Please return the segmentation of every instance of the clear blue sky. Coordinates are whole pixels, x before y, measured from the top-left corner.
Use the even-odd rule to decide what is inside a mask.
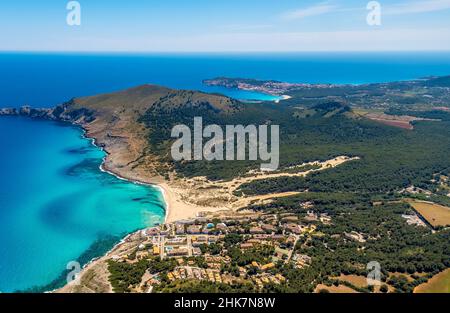
[[[79,0],[81,7],[81,26],[68,26],[66,22],[68,0],[5,0],[0,2],[0,50],[7,51],[188,51],[307,51],[330,50],[450,50],[450,0],[380,0],[382,11],[382,26],[369,26],[366,21],[368,0],[331,0],[327,1],[295,0]]]

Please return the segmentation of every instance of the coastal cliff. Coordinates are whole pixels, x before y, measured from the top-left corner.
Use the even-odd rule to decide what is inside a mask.
[[[94,111],[83,108],[75,109],[72,108],[72,101],[59,105],[54,108],[33,108],[29,106],[23,106],[19,108],[4,108],[0,109],[0,116],[21,116],[39,119],[44,119],[58,121],[68,122],[76,124],[80,124],[93,122],[95,119],[94,115],[95,115]]]
[[[20,108],[4,108],[0,109],[0,116],[24,116],[33,118],[37,118],[56,119],[52,114],[54,109],[34,108],[32,108],[28,106],[24,106]]]

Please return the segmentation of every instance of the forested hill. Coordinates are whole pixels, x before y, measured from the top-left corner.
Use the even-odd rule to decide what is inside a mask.
[[[113,93],[74,99],[51,110],[22,109],[15,113],[40,117],[67,120],[89,126],[95,120],[104,141],[119,141],[119,137],[109,136],[116,130],[121,130],[123,138],[132,137],[145,140],[147,144],[136,158],[143,159],[148,155],[159,158],[161,162],[176,170],[181,177],[206,176],[211,179],[230,179],[258,168],[260,162],[240,161],[205,161],[173,162],[169,156],[171,142],[170,131],[173,126],[179,124],[192,125],[194,116],[203,116],[204,124],[233,125],[260,125],[271,124],[280,125],[280,170],[307,162],[326,160],[340,155],[359,156],[359,160],[329,171],[313,175],[306,180],[301,178],[267,181],[262,186],[255,184],[241,187],[248,193],[258,193],[284,191],[301,191],[309,188],[318,191],[337,190],[377,194],[396,191],[411,185],[427,186],[436,173],[450,174],[450,137],[449,112],[439,110],[439,121],[416,121],[412,131],[384,125],[357,113],[347,104],[337,101],[324,100],[315,105],[304,107],[302,98],[292,98],[297,106],[286,106],[273,103],[261,103],[245,104],[224,96],[193,91],[175,90],[153,85],[145,85]],[[407,114],[414,115],[408,105]],[[422,109],[420,116],[427,116]]]
[[[174,162],[169,155],[172,139],[169,132],[174,125],[181,124],[192,126],[194,117],[201,116],[204,124],[233,125],[280,125],[280,171],[290,173],[306,162],[329,160],[338,156],[359,157],[338,166],[304,176],[287,175],[247,181],[237,186],[226,198],[255,197],[289,192],[289,196],[256,203],[251,202],[244,208],[279,214],[291,214],[295,221],[306,221],[306,211],[312,211],[313,215],[325,214],[331,222],[309,221],[316,229],[296,241],[295,252],[311,257],[312,264],[299,269],[283,261],[277,263],[277,269],[286,279],[286,283],[275,286],[269,285],[268,290],[282,292],[310,292],[320,283],[329,284],[337,278],[350,274],[366,276],[366,264],[375,260],[381,264],[383,282],[394,290],[410,292],[419,283],[450,266],[449,229],[444,227],[432,229],[427,226],[409,225],[403,216],[414,216],[414,212],[405,201],[413,197],[450,206],[450,109],[447,87],[426,87],[415,84],[411,90],[400,83],[390,89],[347,91],[338,87],[305,89],[291,94],[291,99],[277,103],[272,102],[244,104],[224,96],[192,91],[179,91],[157,86],[147,85],[109,94],[73,99],[51,110],[26,108],[0,110],[0,114],[9,114],[68,121],[81,124],[109,153],[105,164],[117,172],[146,178],[161,175],[166,183],[188,182],[183,187],[185,192],[197,188],[192,182],[202,176],[207,177],[210,184],[196,189],[194,195],[187,193],[186,200],[194,201],[209,192],[215,201],[218,196],[214,186],[237,177],[249,177],[249,170],[258,170],[261,161],[190,161]],[[351,235],[355,233],[364,239],[356,242]],[[421,193],[411,194],[407,190],[421,189]],[[352,287],[366,292],[370,289]]]

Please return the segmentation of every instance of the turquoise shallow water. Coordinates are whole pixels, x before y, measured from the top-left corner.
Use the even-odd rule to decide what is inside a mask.
[[[99,170],[104,153],[82,137],[82,130],[73,127],[53,122],[32,120],[14,117],[1,117],[0,122],[0,140],[2,151],[0,158],[1,187],[0,192],[0,290],[5,292],[48,284],[60,275],[69,261],[76,260],[88,250],[95,255],[110,247],[114,241],[135,230],[163,222],[165,213],[162,195],[158,189],[126,182]]]

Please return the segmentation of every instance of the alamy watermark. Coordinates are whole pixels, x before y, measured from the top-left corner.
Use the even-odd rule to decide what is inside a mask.
[[[367,5],[366,9],[370,11],[369,12],[366,19],[368,25],[371,26],[381,26],[381,6],[380,2],[376,1],[370,1]]]
[[[258,127],[254,125],[226,125],[224,130],[220,125],[208,125],[203,128],[203,121],[202,117],[194,117],[194,122],[193,131],[186,125],[178,125],[174,126],[171,132],[171,137],[178,139],[172,144],[171,151],[171,156],[175,161],[190,160],[205,160],[209,161],[218,160],[225,160],[229,161],[236,160],[246,160],[255,161],[260,160],[269,163],[262,163],[260,167],[262,171],[273,171],[278,169],[279,165],[279,125],[270,125],[270,145],[268,144],[269,140],[269,125],[259,125]],[[204,145],[203,142],[205,138],[210,138]]]
[[[372,261],[367,264],[366,269],[369,271],[367,277],[367,285],[370,286],[380,286],[381,284],[381,266],[379,262],[375,261]]]
[[[79,1],[69,1],[66,6],[66,8],[69,12],[67,14],[66,19],[67,25],[72,26],[81,26],[81,5]],[[381,5],[379,1],[371,1],[367,3],[366,9],[370,11],[368,12],[366,19],[368,26],[381,26]]]

